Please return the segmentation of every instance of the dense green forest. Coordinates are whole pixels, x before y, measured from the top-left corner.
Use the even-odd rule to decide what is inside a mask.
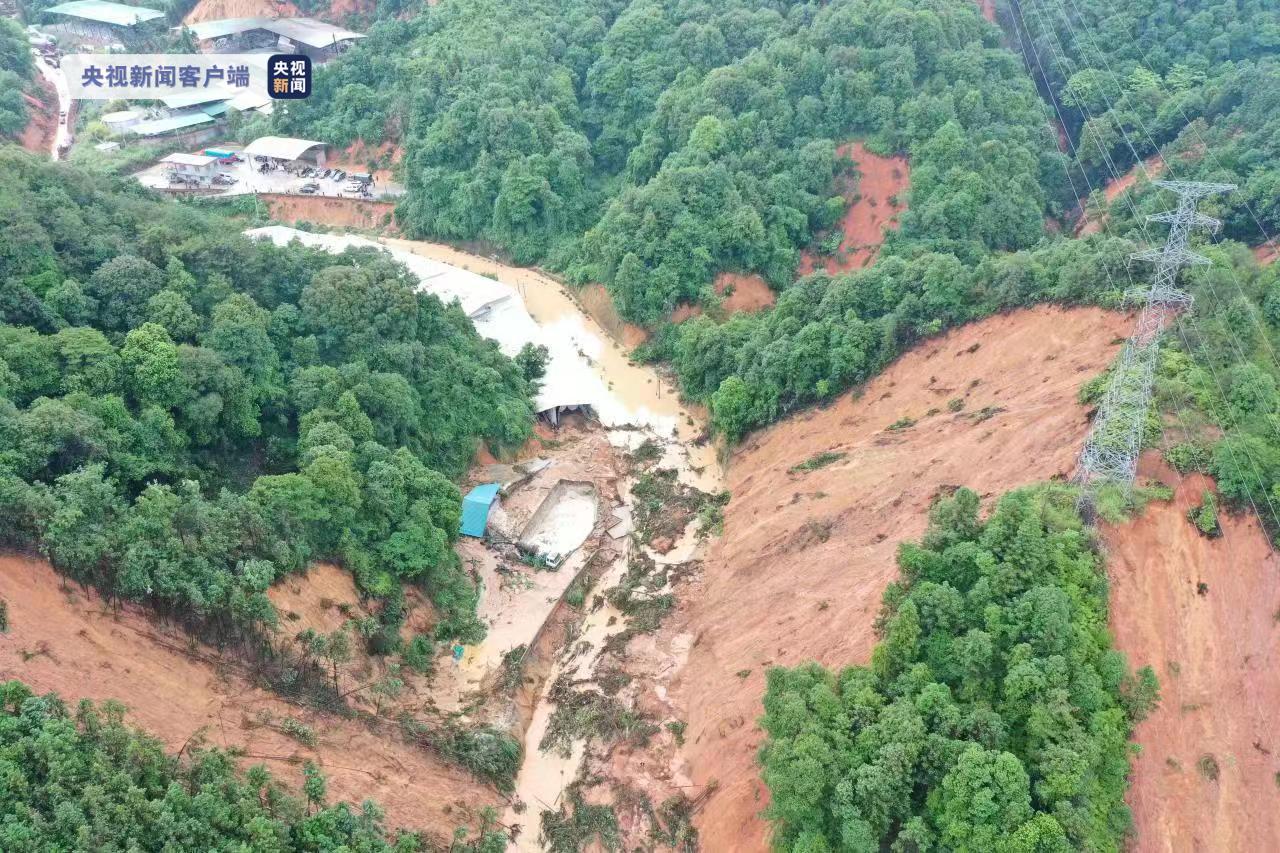
[[[35,74],[34,64],[24,31],[16,21],[8,18],[0,18],[0,139],[13,138],[23,130],[28,122],[29,114],[23,93],[29,90]]]
[[[923,253],[909,259],[882,256],[871,268],[836,276],[820,273],[808,276],[783,292],[773,310],[754,314],[738,314],[720,324],[704,316],[666,329],[648,348],[647,355],[672,362],[686,394],[710,404],[714,427],[734,440],[753,427],[765,425],[802,406],[825,400],[874,375],[908,346],[947,327],[1005,309],[1044,302],[1116,304],[1121,296],[1121,278],[1134,243],[1119,238],[1050,242],[1034,250],[990,256],[969,266],[950,253]]]
[[[481,438],[501,448],[520,444],[531,430],[530,386],[517,366],[476,333],[460,309],[421,292],[405,269],[372,251],[336,257],[297,246],[281,248],[244,239],[233,222],[169,201],[158,201],[136,186],[35,159],[11,148],[0,155],[0,545],[39,547],[59,570],[112,596],[145,601],[166,614],[226,637],[249,635],[276,618],[264,591],[273,581],[320,558],[348,566],[366,592],[385,599],[383,630],[371,641],[382,652],[397,645],[402,581],[422,585],[440,612],[439,634],[473,638],[482,630],[474,616],[475,589],[451,548],[459,526],[460,495],[451,480],[466,468]]]
[[[1075,511],[1072,491],[1055,485],[1006,494],[986,521],[980,519],[978,495],[964,488],[935,505],[924,541],[901,547],[901,578],[885,592],[882,637],[869,665],[832,673],[815,664],[770,670],[762,724],[768,736],[761,755],[778,850],[946,850],[977,853],[1122,850],[1131,821],[1124,799],[1131,729],[1156,701],[1156,681],[1149,668],[1132,675],[1123,655],[1112,648],[1107,627],[1106,576]]]
[[[400,139],[407,148],[402,171],[410,192],[397,217],[411,234],[497,243],[521,263],[542,262],[577,282],[604,281],[625,318],[656,324],[680,302],[710,300],[712,277],[722,269],[758,271],[779,290],[792,282],[800,250],[839,218],[844,203],[835,190],[836,144],[858,136],[880,153],[909,152],[914,162],[910,206],[889,251],[907,256],[924,248],[944,250],[972,262],[990,250],[1028,247],[1041,237],[1045,212],[1058,213],[1067,199],[1061,159],[1046,128],[1048,113],[1014,53],[1000,46],[1000,34],[965,0],[837,0],[827,3],[582,0],[459,0],[430,8],[409,21],[383,21],[359,46],[318,74],[315,97],[279,112],[279,130],[335,141]]]
[[[1265,243],[1280,231],[1280,7],[1258,0],[1127,5],[1085,0],[1022,0],[1009,19],[1021,27],[1031,70],[1066,122],[1078,159],[1075,180],[1081,192],[1096,191],[1140,159],[1150,159],[1136,184],[1108,206],[1105,232],[1149,245],[1162,243],[1166,229],[1145,219],[1170,207],[1174,197],[1151,184],[1154,177],[1232,183],[1239,189],[1202,200],[1198,209],[1223,221],[1225,236],[1252,246]],[[1211,472],[1231,507],[1254,511],[1274,536],[1280,533],[1280,358],[1280,268],[1260,267],[1238,246],[1225,242],[1216,248],[1201,246],[1214,263],[1187,271],[1183,283],[1196,299],[1194,310],[1181,318],[1167,336],[1157,381],[1156,409],[1146,438],[1179,470]],[[1134,280],[1144,281],[1149,269],[1132,269]]]
[[[388,832],[377,804],[367,801],[358,809],[326,803],[324,776],[309,762],[304,769],[301,798],[292,794],[261,765],[241,773],[233,756],[215,749],[189,748],[178,758],[167,754],[162,743],[123,723],[124,707],[113,701],[98,707],[85,700],[72,711],[56,695],[36,696],[19,681],[0,684],[0,848],[10,853],[93,850],[102,853],[154,851],[253,851],[257,853],[302,853],[306,851],[359,851],[363,853],[404,853],[437,848],[416,834]],[[478,839],[455,838],[449,850],[491,853],[505,849],[505,836],[485,830]]]
[[[1053,98],[1073,140],[1088,182],[1096,186],[1162,149],[1176,178],[1238,183],[1241,191],[1224,200],[1227,235],[1255,246],[1280,228],[1280,7],[1269,0],[1185,0],[1181,2],[1116,3],[1105,0],[1013,0],[1008,22],[1019,28],[1035,78],[1047,97]]]

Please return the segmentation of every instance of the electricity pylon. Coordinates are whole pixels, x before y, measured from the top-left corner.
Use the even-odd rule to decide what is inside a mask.
[[[1081,486],[1081,505],[1091,505],[1098,486],[1117,483],[1128,497],[1135,479],[1146,415],[1149,408],[1161,334],[1177,313],[1191,308],[1192,296],[1177,287],[1178,272],[1187,265],[1209,265],[1211,260],[1186,248],[1191,230],[1200,226],[1216,232],[1222,223],[1195,210],[1197,200],[1207,195],[1235,190],[1235,185],[1182,181],[1158,181],[1154,183],[1179,195],[1177,209],[1149,216],[1147,220],[1171,225],[1165,246],[1132,254],[1130,259],[1154,262],[1156,269],[1150,286],[1127,291],[1126,302],[1142,305],[1136,328],[1120,353],[1081,454],[1075,478]]]

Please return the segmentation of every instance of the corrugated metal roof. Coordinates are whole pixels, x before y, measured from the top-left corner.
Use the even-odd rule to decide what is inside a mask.
[[[462,516],[460,530],[461,534],[476,537],[483,537],[487,526],[487,519],[491,505],[496,497],[499,489],[499,483],[490,483],[474,487],[465,497],[462,506]]]
[[[326,144],[321,142],[293,138],[270,136],[266,136],[255,140],[244,148],[246,154],[285,160],[296,160],[312,148]]]
[[[148,121],[140,122],[127,130],[141,136],[155,136],[212,122],[214,118],[203,113],[193,113],[184,115]]]
[[[310,18],[281,18],[251,17],[207,21],[185,25],[201,41],[220,38],[257,29],[265,30],[312,47],[326,47],[338,42],[364,38],[364,35],[329,23]]]
[[[159,99],[168,109],[181,109],[202,104],[218,101],[226,100],[226,96],[212,95],[203,91],[198,91],[164,97]]]
[[[231,108],[242,111],[247,110],[258,109],[269,104],[271,100],[270,96],[264,93],[248,91],[244,91],[232,98],[228,103]]]
[[[207,166],[215,162],[217,158],[211,156],[199,154],[173,153],[163,158],[160,162],[165,163],[171,163],[199,167]]]
[[[361,34],[320,21],[308,18],[284,18],[274,21],[271,30],[294,41],[314,47],[326,47],[342,41],[364,38]]]
[[[129,26],[163,17],[165,13],[161,11],[99,0],[73,0],[45,9],[49,13],[58,14],[120,26]]]

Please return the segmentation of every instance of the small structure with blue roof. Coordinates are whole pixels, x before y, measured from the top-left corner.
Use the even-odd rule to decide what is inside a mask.
[[[499,488],[499,483],[489,483],[477,486],[470,491],[463,500],[461,525],[460,530],[461,534],[479,538],[485,535],[489,511],[498,494]]]

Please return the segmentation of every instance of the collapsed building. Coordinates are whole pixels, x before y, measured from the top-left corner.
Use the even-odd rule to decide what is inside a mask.
[[[582,352],[582,346],[571,334],[561,335],[540,327],[532,318],[518,292],[513,287],[488,277],[406,251],[391,248],[390,253],[421,281],[421,288],[448,303],[456,300],[479,334],[496,342],[504,354],[514,357],[527,344],[546,346],[549,357],[534,403],[539,417],[554,427],[565,414],[575,412],[610,425],[620,425],[625,419],[613,424],[609,413],[601,412],[598,402],[608,402],[609,394]],[[320,245],[338,253],[348,247],[369,247],[388,250],[387,246],[362,237],[311,234],[283,226],[271,226],[250,231],[250,236],[266,237],[282,245],[295,238],[308,245]]]

